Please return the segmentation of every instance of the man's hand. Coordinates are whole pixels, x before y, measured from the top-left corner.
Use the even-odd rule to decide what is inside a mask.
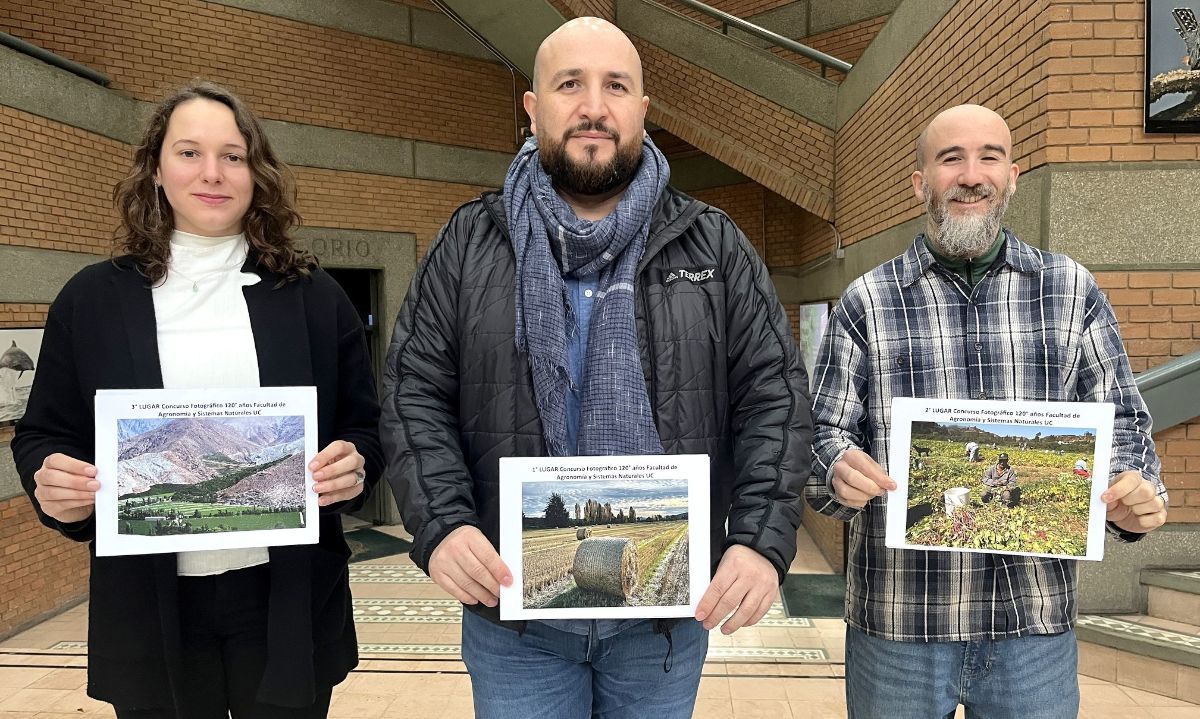
[[[711,630],[733,611],[738,610],[722,625],[722,634],[729,635],[743,627],[755,625],[767,612],[778,593],[778,575],[773,565],[757,551],[743,545],[733,545],[726,550],[720,562],[716,573],[698,605],[695,618],[703,623],[706,630]]]
[[[870,500],[896,488],[896,484],[876,461],[862,450],[850,449],[834,464],[832,486],[834,494],[838,501],[847,506],[859,509],[863,508]]]
[[[1107,504],[1106,518],[1122,530],[1137,533],[1144,533],[1157,528],[1166,522],[1166,504],[1157,494],[1154,485],[1143,478],[1140,472],[1133,470],[1122,473],[1114,478],[1109,488],[1100,496]]]
[[[101,484],[96,480],[97,470],[95,466],[59,453],[46,457],[41,468],[34,473],[35,490],[34,495],[43,511],[49,516],[65,524],[83,521],[94,513],[96,492]]]
[[[429,559],[429,575],[434,582],[461,602],[470,605],[481,603],[494,608],[498,603],[500,585],[509,586],[513,582],[511,573],[487,538],[475,527],[469,525],[455,528],[435,548]]]

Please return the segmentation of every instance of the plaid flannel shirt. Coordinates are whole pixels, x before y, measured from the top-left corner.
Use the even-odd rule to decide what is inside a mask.
[[[874,499],[861,511],[839,503],[832,493],[832,466],[849,449],[863,449],[886,469],[892,397],[1046,401],[1114,402],[1116,408],[1111,473],[1138,470],[1166,500],[1151,433],[1151,419],[1135,385],[1112,308],[1088,271],[1067,257],[1034,249],[1005,229],[1005,248],[989,271],[973,290],[958,276],[937,264],[921,236],[905,253],[852,282],[831,314],[814,373],[814,476],[804,491],[807,500],[816,511],[849,522],[847,623],[871,635],[902,641],[958,641],[1058,633],[1072,628],[1076,614],[1076,561],[992,554],[887,549],[885,545],[885,496]],[[1139,537],[1109,527],[1125,541]]]

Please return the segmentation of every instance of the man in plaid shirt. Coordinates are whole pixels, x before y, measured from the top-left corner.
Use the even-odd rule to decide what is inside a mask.
[[[918,139],[914,191],[926,206],[927,229],[906,252],[851,283],[831,316],[814,373],[814,478],[804,494],[816,511],[849,522],[846,681],[850,717],[950,717],[961,702],[970,717],[1076,717],[1078,703],[1076,640],[1074,635],[1076,568],[1074,560],[962,552],[890,550],[884,544],[886,493],[897,486],[885,471],[893,397],[1110,402],[1116,405],[1111,483],[1105,494],[1109,532],[1130,542],[1165,522],[1166,497],[1151,436],[1151,419],[1135,385],[1113,311],[1091,275],[1073,260],[1026,245],[1000,224],[1018,176],[1009,129],[1001,117],[981,106],[963,105],[936,116]]]

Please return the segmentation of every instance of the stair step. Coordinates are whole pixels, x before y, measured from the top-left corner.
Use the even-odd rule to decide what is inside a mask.
[[[1200,669],[1200,627],[1190,627],[1194,632],[1188,633],[1160,627],[1147,622],[1145,617],[1128,618],[1100,615],[1080,615],[1077,625],[1077,634],[1080,640]]]
[[[1151,585],[1148,589],[1147,608],[1147,614],[1153,617],[1176,622],[1185,623],[1200,621],[1200,595]]]
[[[1143,569],[1140,574],[1140,582],[1150,587],[1159,587],[1176,591],[1200,595],[1200,569],[1174,569],[1170,570],[1158,569]]]
[[[1182,700],[1195,702],[1200,700],[1200,627],[1143,616],[1080,615],[1075,629],[1080,643],[1079,672],[1085,675]]]

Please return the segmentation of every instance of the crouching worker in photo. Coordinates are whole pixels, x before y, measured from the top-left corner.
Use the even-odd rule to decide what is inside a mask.
[[[92,543],[88,640],[88,695],[114,705],[118,719],[269,719],[325,717],[333,688],[358,662],[340,512],[358,509],[381,473],[377,402],[362,324],[344,291],[294,244],[291,234],[298,222],[290,171],[276,158],[255,116],[226,89],[196,82],[167,98],[153,113],[128,174],[114,190],[121,226],[114,258],[85,268],[66,284],[49,310],[38,370],[27,407],[11,445],[19,475],[42,523],[71,539],[90,543],[96,536],[95,496],[102,483],[116,483],[118,478],[97,475],[93,402],[98,389],[316,387],[318,455],[307,459],[321,507],[319,544],[97,557]]]
[[[456,211],[419,267],[398,319],[386,363],[383,435],[388,461],[387,475],[414,541],[412,558],[439,586],[464,603],[461,650],[472,680],[475,714],[480,719],[690,718],[711,629],[721,623],[724,634],[756,623],[768,611],[795,552],[800,490],[810,467],[810,416],[804,367],[765,267],[729,216],[668,187],[668,163],[643,130],[647,105],[639,55],[630,40],[611,23],[579,17],[547,37],[536,57],[533,90],[524,96],[534,133],[511,164],[503,193],[490,192]],[[710,461],[710,544],[715,573],[693,619],[576,619],[500,623],[499,590],[513,579],[499,555],[499,460],[504,457],[707,454]],[[602,541],[584,533],[572,540],[593,547]]]
[[[926,230],[903,253],[852,282],[832,312],[814,373],[815,472],[805,496],[815,510],[847,522],[846,690],[850,718],[952,717],[960,703],[969,717],[1028,717],[1074,719],[1078,713],[1076,560],[1019,555],[889,549],[885,543],[886,508],[897,485],[887,471],[893,399],[902,397],[1012,401],[1112,402],[1115,406],[1109,485],[1101,497],[1107,504],[1107,532],[1123,541],[1135,541],[1166,522],[1166,496],[1151,435],[1151,420],[1134,380],[1112,308],[1089,271],[1070,258],[1027,245],[1001,223],[1018,177],[1009,127],[997,113],[977,105],[961,105],[937,114],[918,137],[912,184],[916,199],[925,205]],[[992,492],[1011,485],[998,462]]]
[[[1007,453],[999,453],[996,464],[989,467],[985,472],[982,479],[983,483],[987,488],[982,495],[982,501],[987,504],[997,497],[1006,505],[1011,507],[1018,503],[1019,497],[1019,491],[1016,472],[1009,464],[1009,457]]]

